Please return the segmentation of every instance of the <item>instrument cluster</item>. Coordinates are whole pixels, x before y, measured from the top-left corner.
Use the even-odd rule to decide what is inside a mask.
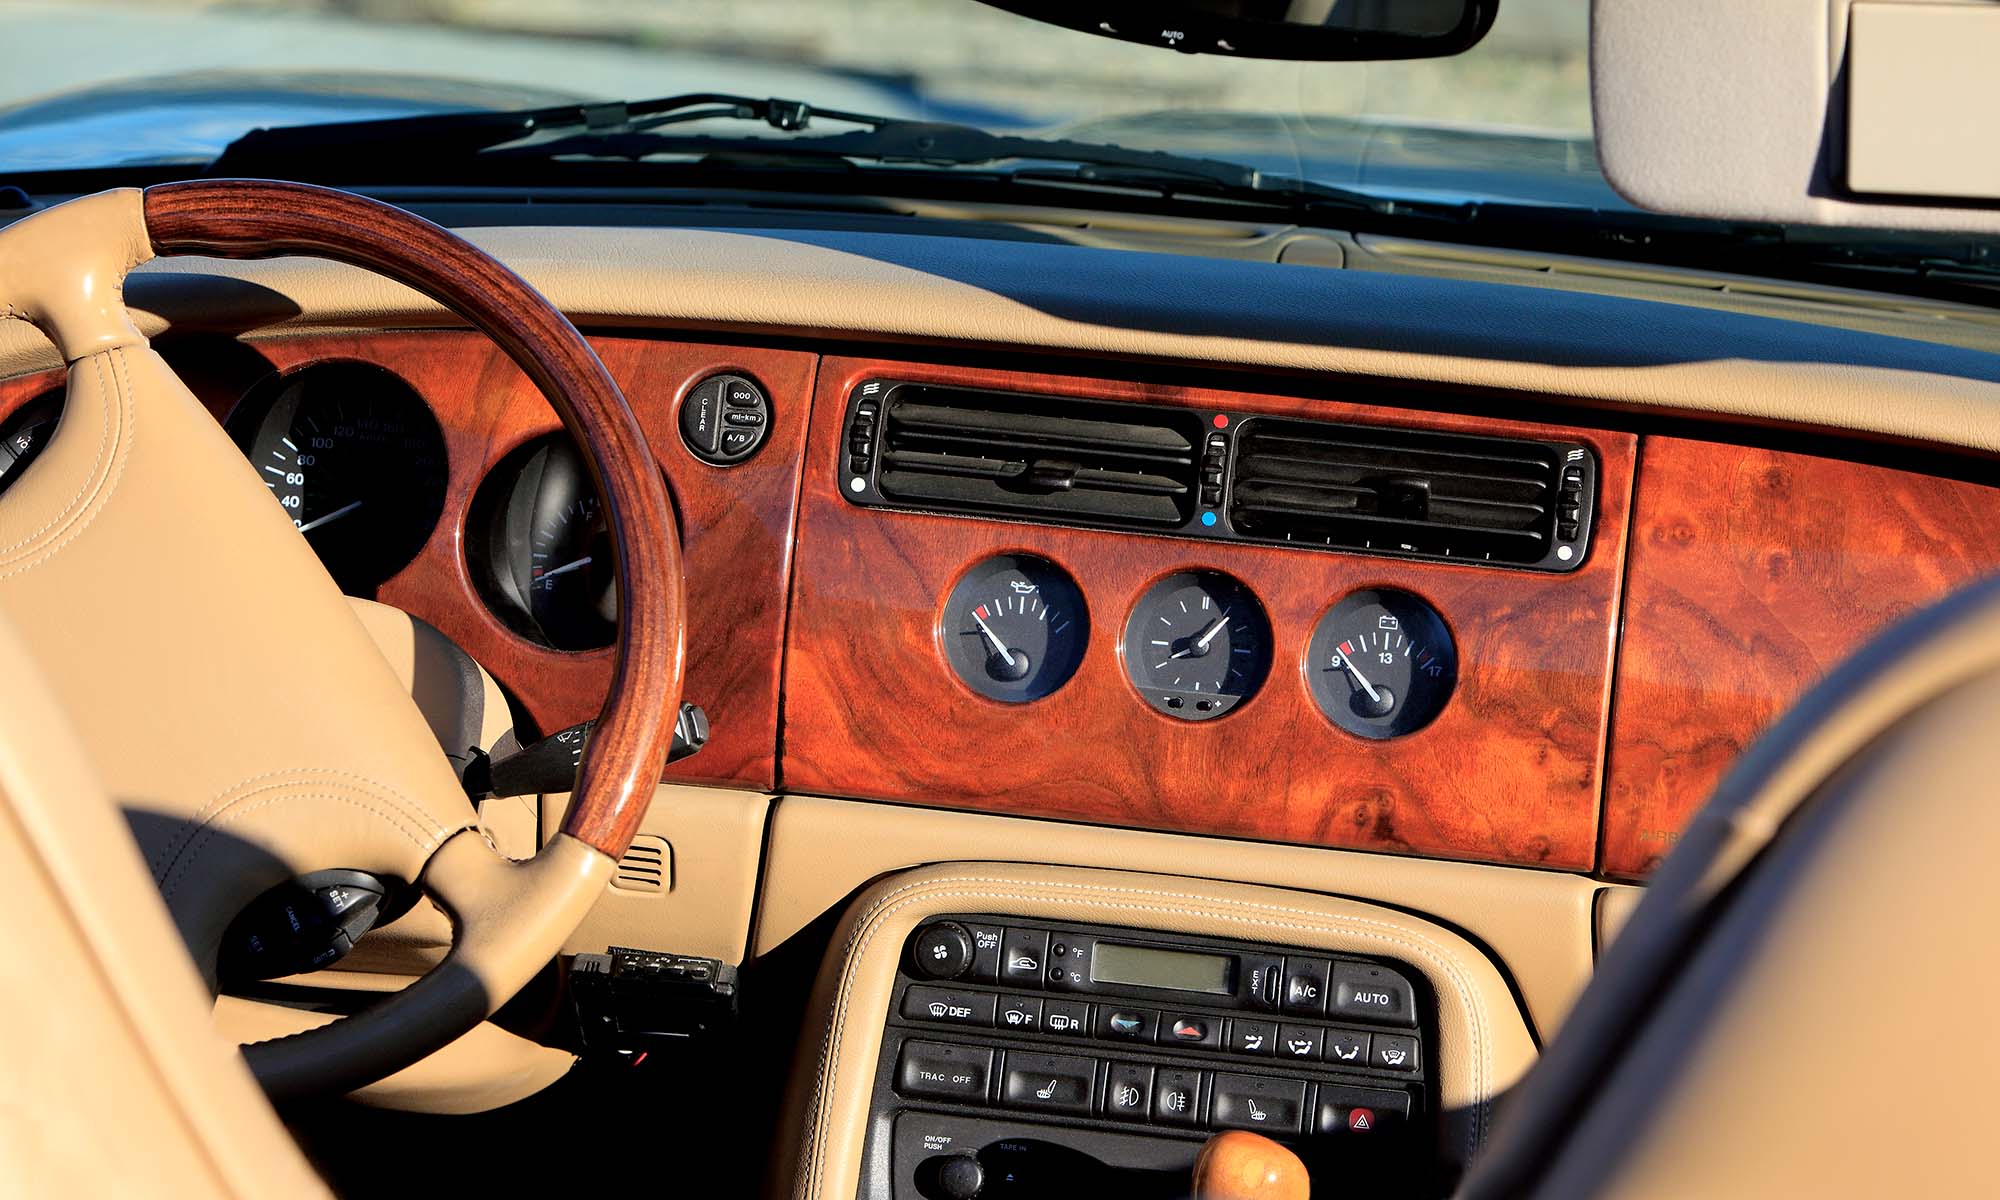
[[[437,417],[411,384],[384,368],[358,361],[321,360],[269,378],[250,390],[226,425],[266,486],[346,594],[367,597],[411,563],[433,535],[445,512],[448,451]],[[515,634],[552,649],[580,652],[609,645],[615,637],[618,603],[608,527],[587,468],[569,438],[559,434],[534,440],[505,457],[482,481],[468,513],[463,541],[467,570],[483,602]]]
[[[1254,701],[1278,656],[1272,627],[1261,602],[1247,585],[1222,571],[1190,568],[1161,576],[1130,601],[1115,649],[1137,700],[1169,717],[1192,722],[1218,718]],[[1449,701],[1457,679],[1457,651],[1451,631],[1437,610],[1414,593],[1371,587],[1350,593],[1325,609],[1298,655],[1304,683],[1320,712],[1337,727],[1365,739],[1388,739],[1417,731],[1435,719]],[[985,698],[1007,704],[1029,704],[1060,691],[1082,663],[1093,627],[1081,587],[1062,567],[1034,555],[1008,554],[986,559],[962,575],[945,599],[936,631],[944,658],[961,683]]]

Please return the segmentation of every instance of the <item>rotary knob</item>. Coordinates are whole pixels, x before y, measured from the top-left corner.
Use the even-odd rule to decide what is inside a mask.
[[[921,930],[912,945],[913,967],[917,973],[931,979],[953,979],[962,975],[970,968],[974,953],[973,936],[961,925],[949,921],[932,923]]]

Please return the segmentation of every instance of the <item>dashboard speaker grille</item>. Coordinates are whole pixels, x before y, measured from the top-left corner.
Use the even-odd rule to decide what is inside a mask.
[[[1547,565],[1561,570],[1582,560],[1595,466],[1587,450],[1562,444],[1256,417],[1246,422],[1239,435],[1227,512],[1237,535],[1246,539],[1510,565]]]
[[[874,481],[883,499],[906,505],[946,511],[973,511],[1131,528],[1176,528],[1194,516],[1201,429],[1194,414],[1132,405],[899,383],[883,396],[879,468]]]

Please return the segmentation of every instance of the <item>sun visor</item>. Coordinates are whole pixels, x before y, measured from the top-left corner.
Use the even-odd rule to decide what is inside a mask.
[[[1595,133],[1601,166],[1613,187],[1634,204],[1660,212],[1708,218],[1976,233],[2000,232],[2000,24],[2000,4],[1992,0],[1594,0],[1591,65]]]

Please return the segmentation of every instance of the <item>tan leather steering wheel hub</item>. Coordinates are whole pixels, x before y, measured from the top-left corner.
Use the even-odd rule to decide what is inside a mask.
[[[379,202],[324,188],[261,181],[203,181],[97,194],[41,212],[0,231],[0,318],[34,323],[70,364],[63,419],[44,453],[0,498],[0,609],[19,626],[138,839],[180,932],[212,988],[222,934],[238,911],[272,886],[315,871],[344,868],[413,881],[454,920],[454,948],[438,968],[365,1012],[308,1032],[245,1047],[251,1067],[274,1098],[353,1089],[386,1076],[450,1042],[490,1014],[553,957],[597,896],[637,827],[659,776],[682,686],[684,617],[679,537],[658,468],[621,393],[581,334],[516,274],[447,231]],[[326,573],[230,441],[133,325],[121,298],[126,273],[157,254],[236,257],[319,256],[376,271],[433,298],[491,336],[540,387],[585,453],[615,540],[621,611],[612,689],[582,761],[563,830],[526,862],[504,859],[475,828],[475,813],[415,706]]]

